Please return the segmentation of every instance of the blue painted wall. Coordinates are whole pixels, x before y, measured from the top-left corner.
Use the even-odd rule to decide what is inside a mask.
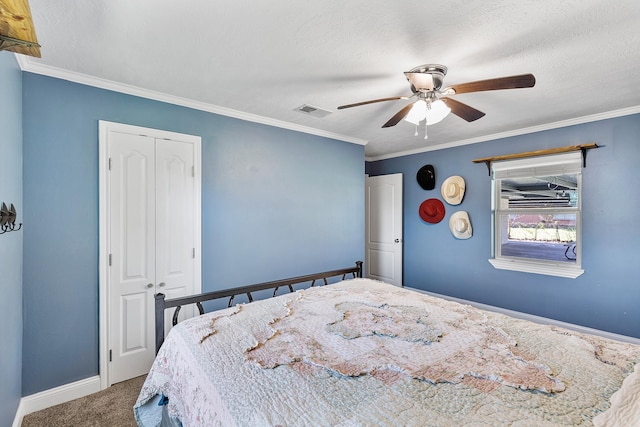
[[[23,331],[22,308],[22,259],[23,231],[0,234],[0,311],[2,318],[0,353],[0,425],[7,426],[12,424],[21,397],[22,335]],[[0,203],[14,203],[18,214],[18,223],[23,221],[22,184],[22,76],[14,55],[8,52],[0,52],[0,91],[2,102],[2,110],[0,116]]]
[[[640,263],[637,258],[640,253],[640,148],[640,114],[454,148],[423,153],[367,163],[366,170],[371,175],[404,173],[404,285],[411,287],[612,332],[640,338]],[[603,147],[587,152],[587,167],[583,169],[583,276],[572,279],[494,269],[487,260],[491,257],[490,177],[484,164],[474,164],[471,159],[587,143],[595,142]],[[433,197],[442,199],[439,189],[444,179],[452,175],[461,175],[466,180],[467,188],[462,205],[446,206],[447,212],[443,222],[433,225],[423,222],[418,216],[418,207],[423,200]],[[449,230],[448,219],[455,210],[468,210],[473,228],[473,237],[468,240],[456,240]],[[416,181],[416,171],[425,164],[434,164],[436,172],[436,190],[424,191]]]
[[[203,138],[202,155],[203,291],[341,267],[363,258],[364,224],[364,148],[357,145],[240,120],[85,86],[57,79],[25,73],[23,78],[24,126],[24,196],[26,229],[24,235],[24,291],[25,311],[23,357],[23,396],[98,374],[98,119],[197,135]]]
[[[19,269],[13,270],[18,278],[2,282],[2,287],[24,295],[24,316],[16,303],[3,308],[17,324],[7,328],[18,349],[2,346],[2,372],[20,368],[19,335],[24,328],[22,356],[22,395],[27,395],[98,374],[98,119],[202,136],[203,288],[208,290],[333,268],[363,257],[364,226],[363,179],[364,167],[363,147],[89,87],[25,72],[22,77],[23,111],[9,109],[19,123],[23,112],[23,144],[20,148],[20,127],[0,122],[0,135],[24,156],[12,154],[0,159],[0,173],[14,172],[23,160],[23,181],[5,188],[23,195],[25,229],[13,236],[22,236],[24,245],[22,290]],[[639,199],[633,195],[640,184],[639,114],[473,145],[368,163],[368,174],[405,173],[404,203],[405,285],[640,338],[640,289],[635,284],[640,268],[636,258],[640,248]],[[497,270],[490,265],[490,182],[485,166],[470,162],[474,158],[585,143],[596,142],[604,146],[589,153],[583,176],[584,275],[575,280]],[[467,194],[460,208],[470,213],[475,235],[467,241],[454,240],[445,221],[454,210],[450,206],[444,221],[433,226],[423,223],[416,212],[423,199],[440,196],[438,190],[423,191],[414,179],[418,168],[427,163],[435,165],[438,185],[449,175],[460,174],[467,180]],[[8,375],[9,381],[0,385],[2,417],[15,414],[20,378]],[[0,85],[3,95],[21,85],[15,63],[0,62]],[[15,264],[1,260],[2,271]],[[8,241],[0,236],[0,249]]]

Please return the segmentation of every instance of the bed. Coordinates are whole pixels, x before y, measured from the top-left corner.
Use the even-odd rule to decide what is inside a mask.
[[[464,426],[627,426],[640,425],[640,345],[522,320],[361,277],[361,264],[354,267],[194,297],[158,302],[158,319],[164,319],[164,309],[192,303],[200,304],[209,297],[227,297],[268,289],[289,290],[266,300],[234,305],[184,321],[173,327],[164,341],[158,339],[159,351],[134,407],[137,424],[147,427],[161,425],[207,426]],[[303,279],[322,280],[323,285],[295,291],[290,287]],[[325,285],[327,274],[342,275],[342,281]]]

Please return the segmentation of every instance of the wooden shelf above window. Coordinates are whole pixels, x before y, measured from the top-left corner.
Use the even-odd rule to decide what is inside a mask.
[[[490,157],[475,159],[471,160],[475,163],[485,163],[488,169],[489,175],[491,174],[491,163],[495,161],[511,160],[516,159],[563,153],[577,151],[582,151],[583,167],[586,167],[586,151],[589,149],[594,149],[600,147],[595,143],[588,143],[590,144],[585,144],[563,147],[548,149],[512,154]]]

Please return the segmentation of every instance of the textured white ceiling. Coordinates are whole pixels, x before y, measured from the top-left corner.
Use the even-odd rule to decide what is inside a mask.
[[[530,0],[508,1],[464,0],[435,1],[337,0],[252,0],[29,0],[43,57],[21,59],[22,69],[84,81],[108,82],[181,99],[215,111],[350,140],[366,142],[365,154],[372,159],[478,141],[602,117],[640,112],[640,0]],[[462,94],[455,97],[487,114],[471,124],[453,115],[428,129],[429,140],[414,136],[414,126],[403,121],[391,129],[380,126],[409,101],[393,101],[337,111],[338,105],[378,98],[412,94],[403,72],[425,63],[440,63],[449,68],[444,85],[532,72],[537,80],[535,88]],[[304,103],[333,112],[321,119],[293,111]]]

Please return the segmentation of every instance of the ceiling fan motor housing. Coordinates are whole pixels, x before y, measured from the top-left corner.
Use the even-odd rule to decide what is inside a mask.
[[[404,73],[407,79],[411,83],[411,88],[414,93],[421,92],[425,92],[438,91],[442,86],[444,78],[447,72],[447,67],[439,64],[425,64],[414,68],[409,71]]]

